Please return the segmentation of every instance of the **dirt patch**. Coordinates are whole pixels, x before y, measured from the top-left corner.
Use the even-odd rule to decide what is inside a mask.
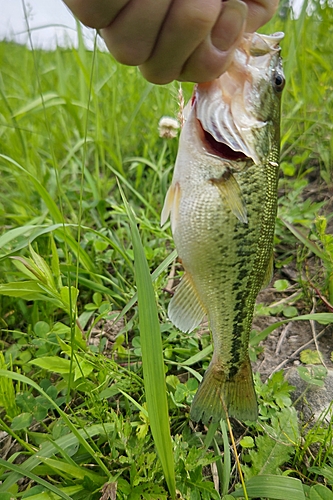
[[[321,325],[315,322],[311,325],[309,321],[292,321],[285,324],[269,334],[266,340],[259,344],[263,347],[263,351],[258,357],[257,362],[253,364],[253,369],[261,374],[263,380],[265,380],[273,373],[281,369],[286,369],[291,367],[300,365],[300,353],[306,349],[316,350],[314,338],[317,338],[317,345],[325,363],[328,368],[332,368],[333,364],[330,358],[333,350],[333,328],[330,326]],[[269,316],[263,317],[255,318],[253,324],[254,328],[260,331],[278,321],[279,318]]]
[[[263,348],[263,352],[258,357],[257,362],[253,364],[254,371],[259,371],[263,380],[279,369],[287,369],[301,364],[300,357],[300,352],[305,349],[315,350],[317,346],[321,353],[325,364],[328,369],[332,368],[331,354],[333,350],[333,325],[322,325],[315,322],[303,321],[290,321],[269,334],[266,340],[260,344]],[[313,289],[309,284],[309,279],[320,282],[324,282],[321,262],[315,256],[307,255],[304,265],[304,279],[306,291],[304,295],[309,295],[305,298],[300,298],[294,305],[298,308],[299,315],[314,312],[331,312],[317,294],[318,290]],[[285,293],[278,292],[271,286],[260,293],[257,299],[257,303],[269,306],[284,299],[288,302],[288,296],[302,292],[298,282],[300,275],[300,270],[296,268],[296,252],[294,247],[293,252],[295,256],[292,262],[276,271],[272,283],[280,279],[287,279],[291,284],[291,288]],[[333,188],[320,181],[320,175],[317,170],[309,180],[309,184],[302,193],[303,200],[310,199],[314,202],[325,202],[322,212],[327,219],[327,234],[333,233]],[[275,316],[258,316],[254,318],[253,328],[260,332],[275,322],[287,319],[281,315]]]
[[[314,350],[319,349],[326,367],[331,369],[333,366],[331,359],[331,355],[333,351],[333,326],[320,324],[314,321],[289,320],[281,314],[277,316],[255,316],[253,322],[253,328],[260,333],[269,326],[281,321],[286,321],[283,325],[271,332],[265,340],[259,344],[263,348],[263,352],[259,354],[257,362],[253,364],[254,371],[258,371],[262,375],[262,379],[265,380],[273,373],[281,369],[287,369],[293,366],[298,366],[301,364],[300,357],[300,353],[306,349]],[[312,290],[313,296],[313,305],[309,302],[304,302],[301,297],[298,302],[294,303],[298,311],[298,316],[308,314],[315,312],[330,312]],[[257,303],[266,306],[281,301],[281,294],[272,289],[263,292],[258,296]],[[274,279],[281,279],[280,275]]]

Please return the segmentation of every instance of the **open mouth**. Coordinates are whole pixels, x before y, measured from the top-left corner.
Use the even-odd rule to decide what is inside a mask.
[[[209,153],[213,154],[222,158],[234,161],[238,161],[243,160],[248,158],[243,152],[234,150],[224,143],[217,141],[210,133],[203,129],[199,119],[198,121],[199,125],[202,132],[202,139],[204,143],[205,147]]]

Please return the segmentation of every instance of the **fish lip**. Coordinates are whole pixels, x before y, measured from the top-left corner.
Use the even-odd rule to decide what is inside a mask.
[[[245,33],[243,39],[241,46],[244,51],[248,53],[249,56],[265,55],[273,52],[280,51],[279,43],[284,37],[284,32],[276,32],[269,35],[254,33]]]

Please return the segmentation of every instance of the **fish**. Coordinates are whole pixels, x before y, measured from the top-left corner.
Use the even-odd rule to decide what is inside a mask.
[[[277,192],[279,169],[280,129],[280,102],[285,80],[282,67],[279,43],[285,34],[279,32],[272,35],[245,34],[227,71],[214,81],[197,84],[192,98],[184,110],[184,124],[181,131],[172,182],[167,192],[161,216],[162,225],[170,218],[173,238],[184,273],[169,304],[168,315],[172,323],[182,332],[192,332],[202,322],[204,315],[208,317],[214,347],[212,358],[192,402],[189,416],[193,421],[207,423],[233,417],[241,421],[255,421],[259,415],[248,348],[256,298],[260,290],[268,285],[273,275],[273,241],[277,208]]]

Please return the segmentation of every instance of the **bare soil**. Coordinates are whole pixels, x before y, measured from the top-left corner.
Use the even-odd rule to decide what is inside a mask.
[[[304,349],[314,350],[318,347],[327,368],[332,368],[331,354],[333,350],[333,329],[332,325],[327,326],[307,321],[291,321],[269,334],[268,338],[262,343],[263,352],[253,367],[255,371],[259,371],[264,379],[268,378],[271,374],[278,370],[300,365],[300,352]],[[313,202],[325,202],[323,214],[327,217],[327,234],[333,234],[333,189],[320,181],[318,172],[309,181],[309,185],[304,191],[303,195],[306,199],[310,198]],[[293,304],[298,308],[299,314],[308,314],[312,312],[331,312],[318,296],[314,290],[309,289],[309,296],[312,295],[312,305],[309,298],[301,303]],[[259,294],[257,302],[267,306],[288,297],[288,292],[282,294],[273,288],[267,288]],[[292,283],[296,283],[300,273],[296,268],[296,263],[294,262],[276,271],[272,283],[279,279],[287,279]],[[253,327],[260,332],[267,327],[275,322],[286,318],[282,317],[260,316],[254,318]],[[304,264],[306,268],[308,277],[318,276],[318,260],[309,256]]]
[[[263,352],[258,357],[257,362],[253,364],[254,371],[259,371],[263,380],[267,379],[271,374],[278,370],[300,365],[300,351],[307,349],[316,350],[315,337],[317,345],[325,363],[328,368],[333,368],[333,364],[330,358],[333,351],[333,330],[332,326],[321,325],[315,322],[305,321],[290,321],[272,332],[268,335],[267,339],[260,344],[263,348]],[[287,319],[283,317],[267,316],[259,316],[254,318],[253,324],[253,328],[260,332],[269,326],[281,320]],[[258,302],[268,305],[272,303],[272,295],[276,294],[276,303],[281,299],[281,294],[276,292],[275,289],[267,289],[259,294],[258,298]],[[312,311],[306,310],[302,313],[307,314]],[[267,296],[270,298],[267,303]],[[280,279],[279,276],[274,279]]]

